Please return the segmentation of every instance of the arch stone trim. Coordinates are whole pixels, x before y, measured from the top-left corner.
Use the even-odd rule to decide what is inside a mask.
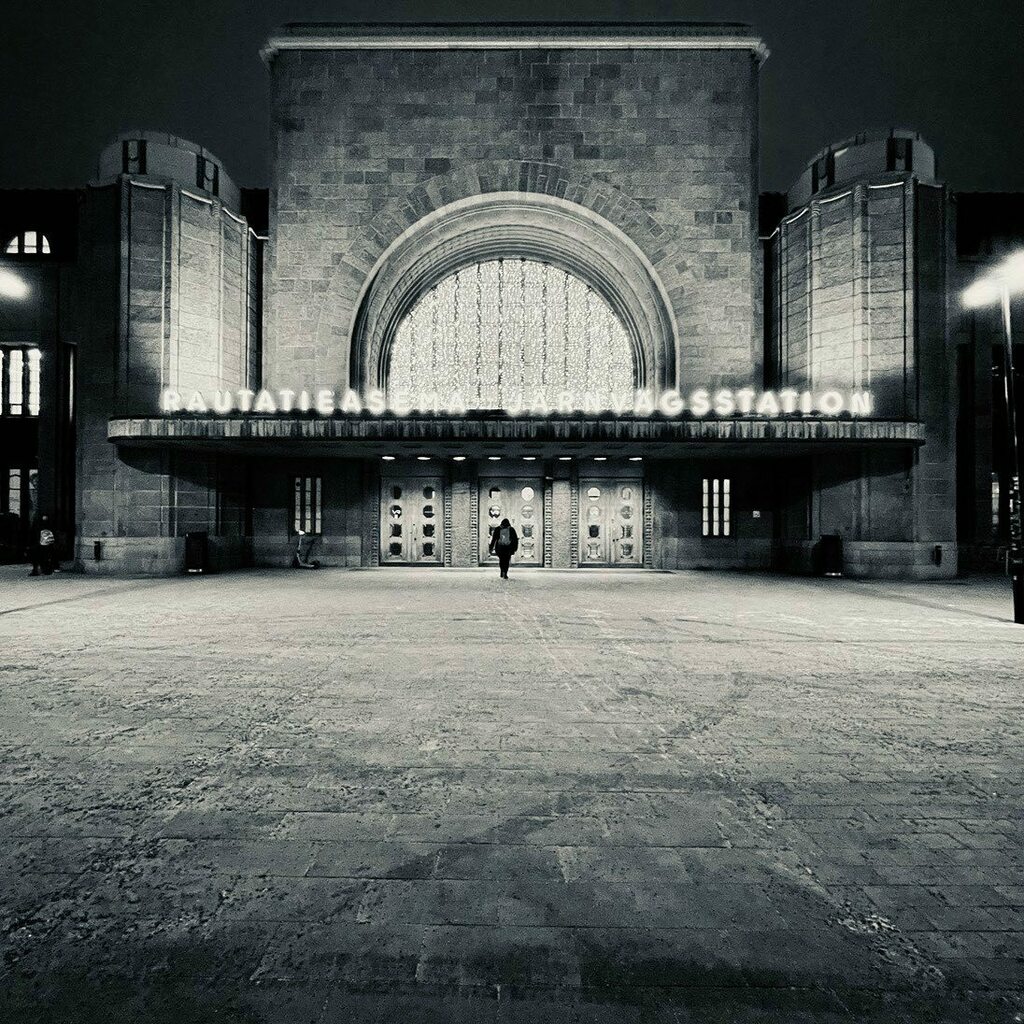
[[[351,384],[381,387],[385,386],[391,344],[400,322],[418,299],[443,278],[470,264],[497,258],[527,258],[551,263],[587,282],[603,297],[624,324],[634,349],[634,382],[635,386],[675,387],[677,342],[667,300],[654,269],[640,249],[618,228],[586,208],[558,197],[507,192],[466,198],[439,209],[402,234],[381,254],[366,282],[351,329]]]
[[[649,382],[674,386],[681,353],[673,302],[657,269],[673,252],[672,234],[642,206],[610,183],[551,162],[528,161],[478,161],[420,183],[401,198],[390,202],[359,228],[357,239],[335,257],[335,270],[326,285],[316,320],[314,344],[322,379],[348,380],[354,384],[366,383],[364,350],[374,342],[366,332],[370,322],[367,304],[373,291],[384,284],[380,271],[396,252],[414,244],[417,235],[463,209],[514,202],[537,209],[560,209],[563,219],[588,226],[590,241],[605,258],[625,256],[633,269],[641,268],[632,290],[644,296],[649,312],[642,317],[632,314],[638,325],[652,318],[657,328],[648,341],[648,349],[660,348],[660,355],[645,366]],[[587,256],[570,235],[542,257],[556,263]],[[596,279],[593,267],[576,271],[615,307],[623,305],[623,297],[608,293],[610,284]],[[546,243],[558,242],[549,231]],[[507,249],[495,255],[509,256]],[[449,263],[452,272],[459,267]]]

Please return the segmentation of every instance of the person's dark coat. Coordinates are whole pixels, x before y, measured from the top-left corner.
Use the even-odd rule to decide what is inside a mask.
[[[507,528],[509,532],[510,542],[506,549],[509,554],[513,554],[517,551],[519,544],[519,538],[517,532],[506,518],[500,526],[493,531],[490,544],[490,553],[499,554],[498,549],[504,547],[500,542],[500,536],[503,528]]]

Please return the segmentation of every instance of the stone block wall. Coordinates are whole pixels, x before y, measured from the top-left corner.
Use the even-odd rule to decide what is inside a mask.
[[[184,534],[198,530],[210,532],[212,558],[227,566],[243,559],[247,497],[242,463],[228,456],[118,449],[107,440],[107,419],[117,414],[156,415],[161,388],[174,387],[187,396],[193,389],[237,388],[256,384],[259,361],[262,244],[243,221],[217,199],[195,195],[172,180],[136,181],[124,175],[113,184],[86,190],[82,211],[82,246],[74,296],[79,329],[77,562],[89,571],[172,572],[182,568]],[[105,553],[96,561],[93,545],[98,539]]]
[[[602,50],[589,50],[291,50],[278,53],[271,64],[275,166],[270,215],[272,246],[268,268],[265,376],[270,385],[347,385],[351,335],[361,295],[376,261],[403,232],[434,212],[466,197],[500,191],[555,195],[586,207],[629,237],[646,257],[660,281],[680,338],[679,376],[685,382],[707,384],[756,378],[761,370],[760,265],[756,234],[757,178],[757,62],[747,50]]]
[[[867,181],[815,200],[783,221],[771,244],[773,300],[769,349],[774,360],[768,376],[781,386],[848,389],[869,388],[875,396],[875,414],[883,418],[916,419],[918,414],[917,340],[923,329],[916,322],[920,300],[935,294],[934,282],[919,275],[915,262],[920,252],[926,260],[944,262],[946,249],[941,235],[942,213],[931,194],[943,190],[909,180],[873,184]]]
[[[251,385],[260,354],[251,350],[258,337],[257,281],[262,257],[259,243],[244,221],[215,198],[197,195],[171,181],[160,183],[120,179],[122,236],[121,250],[124,343],[119,354],[122,386],[119,397],[125,413],[154,414],[162,387],[176,388],[186,396],[192,392]]]
[[[653,567],[665,569],[688,568],[771,568],[773,564],[773,514],[776,505],[779,479],[788,476],[784,468],[790,460],[770,462],[703,455],[683,460],[645,460],[645,479],[653,500]],[[731,480],[731,536],[702,536],[702,482],[705,477]]]

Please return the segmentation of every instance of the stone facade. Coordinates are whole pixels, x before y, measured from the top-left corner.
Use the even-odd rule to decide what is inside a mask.
[[[554,196],[587,209],[626,235],[652,266],[677,329],[679,379],[707,384],[759,376],[760,265],[756,236],[757,176],[757,56],[749,49],[716,49],[713,37],[704,49],[511,48],[462,50],[378,49],[283,49],[271,58],[276,181],[271,191],[272,250],[268,268],[265,378],[290,385],[342,385],[350,381],[349,358],[366,339],[353,337],[360,301],[381,256],[405,231],[465,199],[489,193]]]
[[[50,355],[36,445],[56,452],[39,479],[42,503],[65,503],[79,567],[94,572],[178,572],[188,533],[208,534],[210,567],[289,564],[296,547],[295,479],[321,481],[315,556],[328,566],[375,566],[382,556],[382,479],[437,480],[438,565],[471,566],[481,561],[481,479],[530,477],[536,484],[545,567],[576,568],[587,537],[587,483],[624,481],[637,491],[632,521],[645,567],[812,570],[826,534],[843,538],[846,572],[864,576],[944,577],[962,568],[957,543],[969,542],[976,564],[994,564],[1000,538],[991,532],[992,472],[999,469],[999,420],[991,373],[995,320],[959,314],[954,294],[980,268],[974,256],[954,263],[954,208],[927,143],[913,132],[866,133],[822,151],[805,169],[771,221],[758,223],[757,134],[759,42],[739,27],[452,27],[292,27],[269,43],[275,159],[266,230],[251,190],[238,189],[211,153],[189,142],[147,132],[126,133],[103,152],[97,181],[77,194],[77,241],[53,268],[29,268],[47,310],[0,321],[0,345],[36,338]],[[157,413],[159,390],[198,391],[386,387],[390,340],[412,303],[455,269],[502,257],[547,261],[596,289],[621,320],[635,350],[634,380],[651,388],[870,389],[875,407],[869,419],[821,415],[511,416],[497,410],[466,416]],[[704,480],[730,480],[730,530],[716,537],[705,530]],[[59,425],[60,379],[77,369],[77,464],[69,472],[70,433]]]
[[[81,388],[78,415],[78,543],[80,563],[95,571],[166,571],[180,564],[185,534],[200,529],[222,538],[228,561],[237,559],[245,524],[244,473],[235,459],[201,453],[121,452],[107,440],[107,423],[113,409],[128,414],[153,414],[163,387],[191,391],[255,386],[260,374],[262,243],[242,216],[219,197],[175,176],[188,145],[180,142],[167,150],[176,159],[164,167],[151,151],[146,173],[118,174],[110,183],[100,180],[86,192],[81,213],[82,269],[77,298],[83,335],[78,372],[89,387]],[[239,196],[227,176],[220,177],[218,193]],[[117,141],[101,157],[101,169],[113,166],[109,154],[121,152]]]
[[[915,138],[918,171],[886,169],[885,146],[868,138],[837,148],[846,161],[814,195],[808,198],[810,171],[801,177],[790,196],[804,200],[785,216],[768,241],[769,315],[767,321],[768,376],[777,386],[871,390],[875,417],[920,422],[926,434],[921,448],[899,452],[864,452],[853,458],[815,460],[809,468],[808,504],[809,538],[836,533],[845,539],[853,570],[866,573],[948,574],[956,569],[954,400],[947,369],[951,361],[946,303],[950,250],[949,197],[944,187],[926,177],[935,160],[926,144]],[[783,532],[782,546],[797,565],[808,556],[799,524]]]

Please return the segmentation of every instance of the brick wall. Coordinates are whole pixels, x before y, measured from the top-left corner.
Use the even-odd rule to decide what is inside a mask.
[[[264,369],[269,383],[338,385],[348,382],[350,336],[360,294],[376,259],[401,233],[434,210],[471,195],[506,190],[555,194],[589,208],[624,232],[643,251],[661,282],[680,338],[679,369],[684,381],[706,383],[752,379],[760,369],[760,267],[756,239],[757,67],[750,52],[718,50],[382,51],[291,51],[279,53],[272,63],[275,171],[270,214],[273,245],[268,268],[268,319]]]

